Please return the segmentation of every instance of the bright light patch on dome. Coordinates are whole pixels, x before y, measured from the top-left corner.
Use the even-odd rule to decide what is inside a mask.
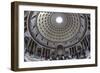
[[[57,17],[56,20],[57,23],[62,23],[63,22],[63,18],[61,17]]]

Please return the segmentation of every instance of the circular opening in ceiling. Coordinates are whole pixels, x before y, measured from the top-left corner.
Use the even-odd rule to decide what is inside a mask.
[[[59,17],[56,18],[56,22],[61,24],[63,22],[63,18],[59,16]]]

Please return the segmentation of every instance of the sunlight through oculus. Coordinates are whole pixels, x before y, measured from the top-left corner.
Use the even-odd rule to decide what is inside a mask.
[[[61,17],[57,17],[56,20],[56,22],[61,24],[63,22],[63,18]]]

